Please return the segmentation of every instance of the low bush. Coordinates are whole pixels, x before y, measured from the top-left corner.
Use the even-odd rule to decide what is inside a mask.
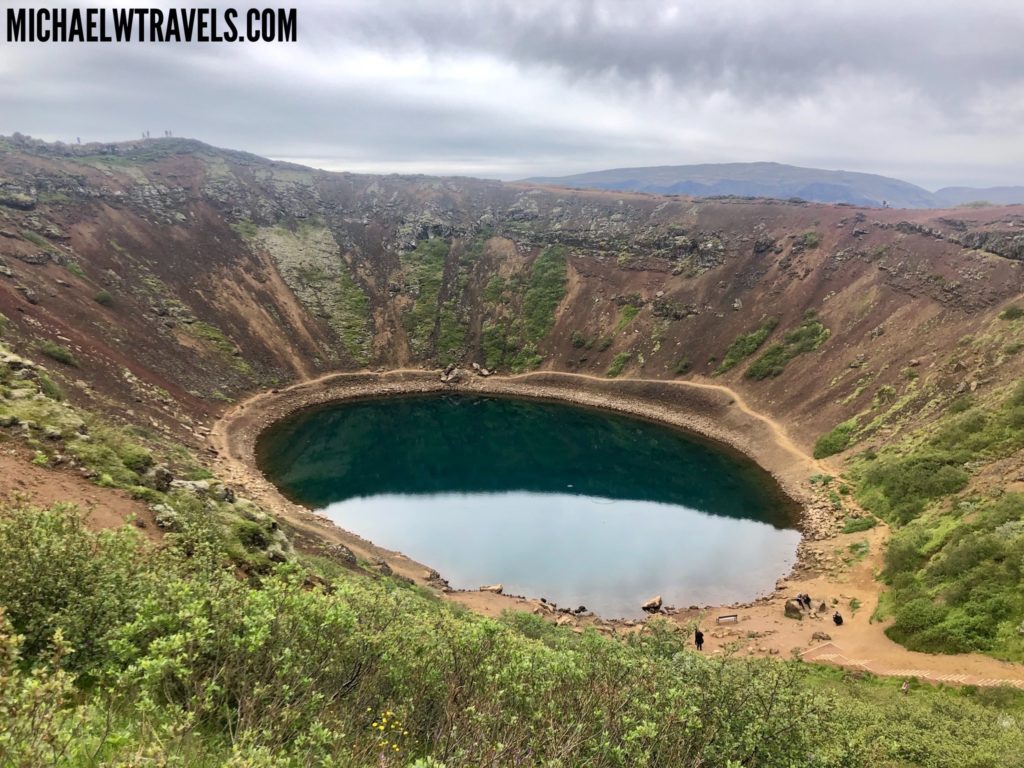
[[[611,364],[606,373],[607,377],[611,378],[618,377],[626,365],[632,358],[632,354],[628,352],[619,352],[613,359]]]
[[[839,424],[829,432],[818,438],[813,449],[813,456],[818,459],[828,457],[846,450],[852,444],[857,428],[857,417]]]
[[[778,325],[778,318],[768,317],[762,321],[761,325],[753,332],[738,336],[728,348],[722,361],[714,371],[715,375],[724,373],[736,366],[741,361],[755,352],[764,342]]]
[[[43,354],[52,359],[63,364],[71,366],[77,366],[77,362],[72,352],[69,348],[57,344],[51,341],[44,341],[39,345],[39,349]]]

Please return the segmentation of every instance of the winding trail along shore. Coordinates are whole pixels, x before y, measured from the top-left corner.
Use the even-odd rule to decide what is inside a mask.
[[[690,608],[673,612],[668,618],[684,626],[698,623],[705,631],[705,651],[714,654],[733,651],[755,655],[791,656],[889,676],[912,677],[937,683],[990,686],[1009,685],[1024,689],[1024,666],[978,654],[936,655],[908,651],[884,635],[885,622],[870,622],[883,587],[874,576],[882,568],[882,551],[889,532],[884,524],[861,534],[836,534],[834,522],[815,519],[821,507],[808,479],[815,474],[837,474],[834,468],[814,459],[794,444],[779,423],[751,408],[731,388],[706,382],[610,379],[567,373],[545,372],[483,378],[464,371],[456,383],[441,381],[438,371],[399,369],[377,373],[331,373],[276,390],[258,393],[230,408],[215,424],[208,439],[220,474],[279,515],[300,536],[325,545],[344,544],[364,560],[385,562],[396,573],[424,586],[436,586],[429,567],[342,529],[320,515],[285,498],[261,472],[256,461],[255,446],[262,431],[280,419],[304,409],[352,400],[423,393],[460,392],[549,400],[605,409],[678,427],[741,452],[766,469],[805,512],[801,526],[805,532],[793,572],[778,581],[773,592],[748,603]],[[574,627],[593,626],[605,633],[642,631],[642,622],[577,618],[553,611],[538,599],[471,591],[442,592],[443,596],[480,613],[495,616],[508,609],[545,614]],[[811,613],[799,620],[783,617],[786,599],[802,592],[829,606],[824,614]],[[868,541],[869,555],[859,560],[847,557],[852,542]],[[836,628],[829,618],[834,608],[844,613],[845,625]],[[718,624],[716,617],[735,613],[738,621]]]

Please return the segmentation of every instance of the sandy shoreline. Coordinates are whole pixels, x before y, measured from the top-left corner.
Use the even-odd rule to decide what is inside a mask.
[[[299,411],[342,402],[381,397],[450,392],[474,393],[551,401],[611,411],[675,427],[716,444],[758,464],[774,478],[782,492],[800,506],[799,528],[816,531],[819,539],[825,527],[835,520],[814,520],[810,515],[814,498],[806,479],[823,468],[790,443],[775,423],[751,411],[731,390],[714,385],[697,383],[599,379],[570,374],[542,372],[511,377],[463,375],[457,383],[442,382],[437,371],[395,371],[384,373],[348,373],[334,374],[279,390],[260,393],[230,409],[215,425],[210,437],[222,474],[302,530],[345,545],[367,560],[382,559],[393,571],[425,584],[431,568],[341,529],[323,517],[287,499],[259,470],[255,451],[260,434],[271,425]],[[505,606],[512,598],[488,594],[473,600]],[[796,569],[809,567],[802,557],[799,548]]]
[[[483,378],[465,371],[456,384],[441,382],[439,371],[397,370],[381,373],[337,373],[255,395],[229,409],[213,427],[209,439],[219,474],[281,517],[298,536],[323,545],[342,544],[366,561],[386,564],[390,570],[482,614],[496,616],[508,609],[540,614],[581,631],[586,625],[611,634],[636,630],[643,622],[574,616],[556,610],[536,599],[473,591],[442,591],[434,569],[344,530],[323,517],[287,499],[258,469],[255,450],[260,433],[277,421],[304,409],[360,399],[445,392],[464,392],[546,400],[604,409],[677,427],[743,454],[771,474],[785,493],[800,505],[802,538],[791,573],[780,574],[773,591],[747,603],[679,609],[667,618],[682,625],[700,624],[706,633],[705,650],[710,653],[735,652],[757,655],[796,656],[886,675],[913,676],[938,682],[1024,686],[1024,668],[977,654],[935,656],[908,651],[887,638],[883,623],[869,621],[883,588],[876,578],[888,530],[883,524],[865,533],[842,535],[836,514],[809,482],[811,475],[836,472],[798,448],[775,421],[749,408],[735,392],[713,383],[602,379],[574,374],[547,372]],[[799,620],[783,618],[785,599],[803,591],[830,607],[824,615],[810,614]],[[854,540],[867,542],[871,554],[857,560],[843,555]],[[842,611],[847,621],[838,629],[828,620],[834,608]],[[738,621],[718,625],[717,616],[735,613]]]

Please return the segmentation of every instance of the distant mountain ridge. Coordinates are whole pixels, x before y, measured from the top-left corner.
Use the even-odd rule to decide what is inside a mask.
[[[1001,204],[1024,203],[1024,186],[987,188],[947,187],[934,192],[898,179],[875,174],[807,168],[771,162],[755,162],[644,167],[612,169],[558,177],[535,177],[523,180],[530,183],[582,188],[708,197],[725,195],[787,199],[794,198],[823,203],[847,203],[867,207],[924,208],[953,207],[979,201]]]

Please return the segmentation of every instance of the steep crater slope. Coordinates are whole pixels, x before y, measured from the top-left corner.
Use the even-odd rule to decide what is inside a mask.
[[[93,385],[93,395],[132,400],[140,389],[132,377],[154,384],[189,413],[212,413],[220,400],[326,370],[480,362],[504,373],[539,368],[654,378],[720,374],[808,440],[866,403],[880,386],[902,387],[901,371],[912,359],[954,389],[971,374],[946,365],[949,348],[984,325],[1023,289],[1018,259],[1024,254],[1024,208],[996,208],[955,212],[863,211],[851,207],[546,190],[474,180],[325,173],[173,139],[98,147],[64,147],[9,139],[0,144],[1,309],[30,339],[53,339],[78,353],[68,380]],[[814,316],[808,348],[758,380],[745,376],[747,364]],[[722,364],[734,340],[768,326],[773,326],[751,355]],[[138,410],[162,423],[170,404],[142,397]]]
[[[10,323],[7,338],[21,355],[46,361],[68,398],[125,423],[142,426],[203,449],[210,420],[241,395],[332,371],[481,365],[504,374],[546,369],[615,378],[719,380],[736,390],[756,409],[778,420],[805,450],[855,459],[851,477],[865,477],[864,503],[901,525],[926,511],[915,505],[910,514],[882,492],[863,462],[887,446],[922,445],[955,409],[999,409],[1022,371],[1021,314],[1024,207],[936,211],[875,210],[763,200],[704,200],[612,192],[559,190],[460,178],[372,176],[323,172],[175,139],[70,147],[16,137],[0,140],[0,310]],[[947,452],[934,469],[951,466],[971,477],[923,500],[1012,487],[1021,462],[1013,439],[974,457]],[[911,570],[941,553],[952,519],[943,512],[938,533],[916,548]],[[907,599],[942,602],[935,588]]]

